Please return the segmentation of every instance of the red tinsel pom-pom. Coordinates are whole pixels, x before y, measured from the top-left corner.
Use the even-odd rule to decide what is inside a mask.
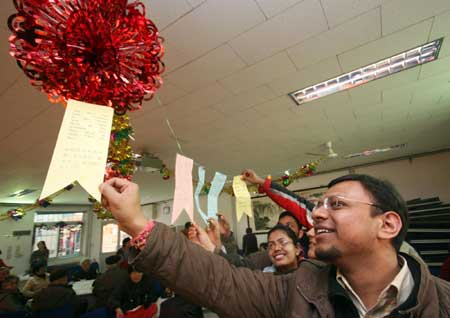
[[[126,0],[13,0],[18,13],[9,16],[8,25],[13,34],[9,38],[10,52],[24,72],[31,80],[31,84],[47,94],[51,102],[65,102],[68,98],[86,102],[114,107],[117,113],[124,113],[128,110],[135,110],[140,108],[143,100],[150,99],[162,83],[161,74],[164,68],[161,58],[164,52],[161,38],[154,23],[145,17],[145,7],[140,1],[128,4]]]

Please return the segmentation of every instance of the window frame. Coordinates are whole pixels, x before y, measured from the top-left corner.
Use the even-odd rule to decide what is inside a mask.
[[[80,242],[80,249],[79,253],[68,255],[63,256],[59,255],[60,243],[60,229],[58,229],[57,235],[57,239],[56,256],[51,257],[50,254],[48,259],[53,261],[61,259],[79,258],[84,255],[84,239],[86,227],[86,210],[79,210],[61,211],[56,210],[52,211],[36,211],[34,215],[42,215],[65,214],[82,213],[82,221],[67,221],[45,222],[35,222],[33,217],[33,228],[32,241],[31,252],[35,251],[36,239],[36,235],[37,225],[45,225],[52,226],[60,222],[63,222],[68,225],[81,225]]]

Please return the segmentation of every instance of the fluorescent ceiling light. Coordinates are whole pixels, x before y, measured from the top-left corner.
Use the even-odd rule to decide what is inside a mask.
[[[349,154],[344,157],[346,159],[348,159],[358,157],[368,156],[373,155],[379,153],[386,152],[398,149],[404,148],[408,145],[405,143],[401,144],[399,144],[384,148],[379,148],[367,150],[362,152]]]
[[[20,190],[13,193],[7,196],[10,197],[21,197],[34,192],[38,190],[39,189],[22,189],[24,190]]]
[[[437,59],[442,44],[443,38],[436,40],[377,62],[352,71],[350,72],[328,80],[296,91],[289,94],[298,105],[332,94],[359,86],[364,84],[414,67],[423,64],[433,61]]]

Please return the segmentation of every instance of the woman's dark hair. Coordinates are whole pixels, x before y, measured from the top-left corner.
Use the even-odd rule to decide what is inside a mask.
[[[40,241],[36,244],[39,245],[41,243],[42,243],[45,249],[45,250],[49,250],[48,249],[46,245],[46,242],[44,241]]]
[[[356,181],[360,183],[368,193],[369,192],[378,207],[373,207],[373,215],[375,215],[389,211],[394,211],[400,216],[402,223],[402,227],[397,236],[392,240],[392,244],[397,252],[398,252],[406,236],[408,227],[408,210],[405,202],[399,193],[389,181],[381,180],[371,176],[362,174],[349,174],[332,180],[328,185],[328,189],[339,183],[349,181]]]
[[[122,246],[125,246],[130,240],[131,242],[131,238],[129,237],[127,237],[123,239],[122,242]]]
[[[294,245],[298,245],[299,241],[298,240],[298,236],[288,227],[282,224],[276,224],[268,233],[267,238],[269,238],[272,232],[278,231],[282,231],[285,232],[288,237],[292,240]]]

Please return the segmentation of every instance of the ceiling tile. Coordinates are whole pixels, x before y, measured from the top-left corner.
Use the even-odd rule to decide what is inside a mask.
[[[155,24],[159,30],[163,29],[180,17],[188,12],[192,9],[190,5],[184,0],[173,0],[169,1],[161,0],[142,0],[146,7],[146,16],[150,18]]]
[[[179,68],[191,62],[191,58],[186,55],[186,54],[179,50],[175,47],[171,45],[171,41],[163,36],[164,38],[164,44],[163,42],[165,52],[162,58],[163,63],[164,62],[166,69],[164,74],[169,74]]]
[[[403,30],[377,40],[371,42],[362,46],[342,54],[338,55],[339,60],[344,72],[348,72],[360,67],[368,65],[383,59],[420,45],[426,43],[432,24],[432,19],[429,19]]]
[[[210,52],[206,55],[167,75],[166,78],[172,83],[186,91],[191,91],[202,86],[206,85],[238,70],[239,70],[246,66],[228,45],[223,45]]]
[[[163,78],[163,86],[158,89],[157,94],[163,104],[167,104],[170,103],[187,94],[187,91],[184,90],[171,83],[167,80]]]
[[[256,3],[252,0],[209,0],[164,30],[164,36],[171,40],[173,46],[182,53],[191,58],[197,57],[211,50],[242,33],[265,20],[264,16],[259,9]],[[170,3],[170,1],[165,2]]]
[[[393,1],[387,1],[382,6],[382,21],[383,35],[392,33],[425,19],[432,17],[450,9],[450,1],[446,0],[434,0],[430,1],[416,0],[397,0]]]
[[[298,68],[301,69],[309,65],[314,64],[324,59],[344,52],[363,44],[379,38],[381,35],[380,14],[379,7],[361,15],[315,37],[305,40],[298,45],[288,49],[288,53]]]
[[[268,86],[264,85],[253,89],[249,90],[237,95],[232,96],[228,98],[223,101],[212,106],[215,109],[223,113],[227,113],[239,111],[249,108],[266,101],[272,99],[276,97],[274,92]]]
[[[201,109],[215,104],[232,95],[220,85],[218,83],[214,83],[210,85],[195,91],[172,103],[165,106],[168,114],[173,118],[182,118],[188,114],[196,112]]]
[[[191,6],[195,8],[196,7],[205,2],[207,0],[187,0],[187,1]]]
[[[416,81],[419,75],[420,70],[419,66],[415,68],[411,69],[394,74],[385,78],[381,80],[376,80],[351,89],[349,90],[352,100],[355,104],[364,104],[368,101],[373,102],[381,102],[381,94],[382,90],[387,89],[391,89],[397,87],[401,87],[412,82]]]
[[[421,66],[420,79],[423,79],[441,74],[450,71],[450,56],[445,57],[439,56],[439,58],[438,59],[434,61]]]
[[[287,94],[296,90],[302,89],[341,74],[341,70],[336,55],[313,65],[311,65],[299,71],[290,73],[286,75],[270,82],[269,86],[274,90],[277,95]]]
[[[270,18],[278,14],[292,6],[304,0],[281,0],[283,1],[277,0],[256,0],[260,6],[266,16]]]
[[[222,84],[228,89],[234,93],[237,94],[241,92],[258,86],[269,82],[287,73],[295,72],[295,67],[285,52],[282,52],[233,74],[219,81]]]
[[[450,36],[450,11],[445,13],[444,13],[435,17],[434,20],[429,40],[434,40],[441,37],[445,37],[439,55],[440,58],[445,57],[450,55],[450,42],[448,39]]]
[[[374,8],[378,6],[386,0],[338,0],[340,1],[332,0],[321,0],[329,26],[333,27]]]
[[[249,64],[253,64],[284,49],[294,45],[314,35],[327,30],[327,24],[322,9],[318,0],[305,0],[281,14],[276,16],[246,32],[230,42],[235,51]]]

